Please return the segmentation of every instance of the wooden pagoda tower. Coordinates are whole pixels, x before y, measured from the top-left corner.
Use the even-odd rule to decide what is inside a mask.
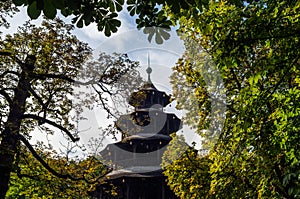
[[[148,56],[148,66],[147,70],[148,76],[148,81],[137,92],[133,92],[130,97],[129,102],[136,110],[130,114],[123,115],[116,121],[115,126],[122,134],[122,140],[116,143],[110,144],[100,153],[105,161],[109,161],[113,171],[108,174],[104,179],[105,183],[97,185],[97,190],[92,194],[94,198],[103,199],[173,199],[177,198],[167,185],[165,176],[163,176],[161,166],[162,156],[167,146],[171,139],[170,134],[177,131],[181,128],[181,120],[174,114],[164,112],[163,108],[170,103],[170,97],[164,92],[157,90],[151,81],[150,76],[152,70],[150,67]],[[112,188],[115,190],[116,196],[111,195]]]

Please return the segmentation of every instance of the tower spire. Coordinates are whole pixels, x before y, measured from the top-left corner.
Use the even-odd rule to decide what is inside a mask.
[[[148,69],[147,67],[146,71],[148,75],[148,83],[152,83],[151,80],[150,75],[152,72],[152,68],[150,66],[150,56],[148,51]]]

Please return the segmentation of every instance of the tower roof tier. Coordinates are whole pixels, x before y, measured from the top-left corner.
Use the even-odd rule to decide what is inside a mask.
[[[174,114],[170,113],[166,113],[161,110],[155,109],[142,109],[143,110],[138,110],[132,113],[127,115],[123,115],[116,121],[115,126],[119,130],[124,134],[128,135],[149,134],[161,134],[168,135],[171,133],[178,131],[181,127],[181,120]]]
[[[156,104],[158,104],[164,107],[168,105],[171,101],[170,102],[171,97],[164,92],[157,90],[154,85],[150,82],[147,82],[140,90],[131,94],[129,100],[129,104],[135,107],[136,109],[149,108]]]
[[[137,178],[146,177],[144,178],[151,177],[161,177],[162,175],[162,170],[160,166],[145,166],[141,167],[130,167],[125,169],[115,170],[108,174],[107,177],[110,180],[120,178],[122,178],[122,180],[127,177],[132,177],[130,178],[139,177]]]
[[[122,142],[138,141],[139,140],[145,141],[150,140],[148,141],[152,140],[165,141],[170,141],[171,139],[171,137],[167,135],[159,134],[144,134],[143,133],[136,135],[132,135],[123,139]]]
[[[146,139],[141,139],[133,138],[130,140],[123,141],[113,144],[109,144],[104,150],[100,152],[100,154],[104,161],[105,161],[114,168],[116,166],[124,168],[124,167],[139,166],[159,166],[161,163],[161,158],[163,154],[166,149],[166,146],[172,138],[167,139],[163,139],[156,137],[157,139],[152,138]]]

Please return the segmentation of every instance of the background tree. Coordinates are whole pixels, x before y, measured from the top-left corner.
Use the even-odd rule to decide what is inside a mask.
[[[70,178],[66,179],[57,177],[50,172],[42,165],[35,158],[30,151],[23,146],[22,153],[17,156],[17,163],[15,167],[15,172],[13,172],[10,181],[10,188],[5,198],[17,199],[15,198],[89,198],[89,191],[95,189],[95,185],[100,182],[100,177],[107,173],[107,168],[93,156],[69,160],[68,157],[59,155],[55,151],[47,149],[41,144],[35,148],[39,156],[43,157],[49,166],[56,171],[61,171],[61,174],[70,175]]]
[[[15,163],[15,158],[17,153],[22,153],[21,142],[25,145],[32,154],[37,154],[29,142],[32,130],[37,126],[48,133],[53,134],[55,129],[65,134],[69,141],[75,142],[78,141],[78,133],[75,128],[76,120],[76,115],[81,113],[83,107],[92,108],[94,104],[98,104],[103,108],[108,110],[104,96],[104,92],[109,95],[113,93],[112,87],[117,84],[119,79],[136,67],[138,63],[130,61],[126,55],[116,55],[112,56],[103,54],[102,53],[98,60],[87,63],[91,55],[91,50],[88,45],[79,41],[76,37],[71,34],[72,26],[68,25],[57,19],[54,21],[44,21],[39,28],[29,23],[27,23],[13,35],[8,35],[0,42],[0,61],[1,65],[0,74],[0,105],[1,107],[0,118],[1,141],[0,146],[0,198],[4,198],[7,190],[11,172]],[[46,168],[55,176],[60,172],[55,172],[47,167],[47,163],[37,155],[33,156]],[[70,175],[60,174],[59,177],[69,178]],[[80,90],[81,86],[85,88]]]
[[[300,160],[299,147],[299,74],[299,31],[299,1],[293,1],[249,1],[245,2],[233,1],[209,1],[208,6],[203,8],[191,6],[179,13],[174,13],[166,5],[165,9],[169,14],[171,20],[179,21],[181,31],[185,40],[191,39],[204,49],[216,64],[225,85],[227,110],[225,125],[215,146],[210,152],[208,157],[212,162],[210,166],[210,190],[208,195],[204,193],[197,197],[222,198],[300,198],[299,164]],[[208,100],[207,93],[207,85],[202,80],[198,70],[199,60],[191,60],[189,54],[196,54],[188,45],[186,53],[175,68],[178,74],[183,76],[186,81],[195,86],[195,90],[205,90],[199,95],[195,94],[199,101]],[[178,189],[174,189],[177,194],[191,192],[187,187],[182,186]],[[174,171],[173,176],[183,177],[182,173]],[[198,176],[196,174],[189,178],[191,182]],[[208,116],[202,113],[204,122]]]

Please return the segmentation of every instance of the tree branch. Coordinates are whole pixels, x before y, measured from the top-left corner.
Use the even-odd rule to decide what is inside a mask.
[[[27,140],[24,136],[20,135],[19,134],[19,138],[25,145],[32,154],[36,160],[38,160],[42,165],[44,167],[51,173],[56,176],[60,178],[66,179],[69,178],[73,180],[78,180],[74,178],[73,177],[67,174],[62,174],[57,172],[46,163],[37,153],[32,146]]]
[[[38,95],[30,85],[29,89],[30,93],[35,97],[43,108],[44,110],[45,106],[45,105],[41,97],[39,96]]]
[[[31,145],[23,135],[19,135],[19,139],[23,142],[28,149],[36,160],[40,162],[49,172],[57,177],[65,179],[68,179],[76,181],[83,180],[88,183],[91,184],[98,182],[98,180],[107,174],[107,173],[104,174],[98,177],[97,180],[93,181],[89,181],[85,178],[84,177],[78,178],[76,178],[72,176],[69,174],[65,174],[59,173],[56,171],[45,162],[37,153]]]
[[[43,124],[43,122],[55,127],[66,133],[71,139],[74,143],[75,142],[79,141],[79,138],[75,138],[71,133],[69,130],[58,124],[57,123],[42,117],[36,115],[30,114],[24,114],[23,117],[23,119],[27,118],[32,119],[36,119],[34,120],[41,121]]]
[[[94,80],[90,80],[86,82],[79,81],[75,80],[72,78],[70,78],[70,77],[63,74],[34,74],[34,76],[35,78],[43,80],[44,79],[48,78],[55,79],[59,79],[64,80],[68,82],[80,85],[89,85],[94,83],[98,83],[93,79]]]
[[[7,92],[6,93],[4,89],[1,89],[0,91],[0,95],[1,95],[6,99],[10,106],[14,103],[13,102],[11,98],[10,97]]]
[[[109,107],[107,107],[105,102],[103,101],[106,100],[101,97],[99,97],[99,99],[104,110],[107,111],[108,115],[108,117],[113,116],[111,117],[116,117],[111,111]],[[93,88],[96,93],[100,96],[103,94],[95,88],[93,84],[92,86]],[[108,90],[107,92],[110,94],[111,94]],[[103,92],[106,92],[104,89]]]
[[[24,66],[24,63],[14,55],[10,52],[6,51],[0,51],[0,55],[7,56],[8,56],[18,63],[20,66]]]
[[[100,178],[104,178],[103,177],[108,174],[107,173],[111,172],[111,169],[106,172],[102,175],[98,177],[97,178],[96,180],[92,181],[90,181],[83,177],[78,178],[74,177],[69,174],[65,174],[59,173],[56,171],[51,167],[40,157],[32,146],[27,140],[24,136],[20,135],[19,134],[19,138],[25,145],[32,154],[36,160],[40,162],[44,168],[46,168],[49,172],[57,177],[64,179],[69,179],[74,181],[78,181],[83,180],[89,184],[93,184],[98,182]]]
[[[4,71],[0,76],[0,78],[4,78],[7,74],[12,74],[17,76],[21,75],[17,72],[15,71],[6,70],[8,71]]]
[[[13,54],[7,51],[0,51],[0,55],[7,56],[11,56]]]
[[[107,88],[103,85],[99,83],[97,83],[97,86],[100,87],[101,90],[109,94],[110,95],[112,95],[112,92]],[[92,85],[92,86],[97,93],[100,94],[96,91],[98,91],[94,85]]]

